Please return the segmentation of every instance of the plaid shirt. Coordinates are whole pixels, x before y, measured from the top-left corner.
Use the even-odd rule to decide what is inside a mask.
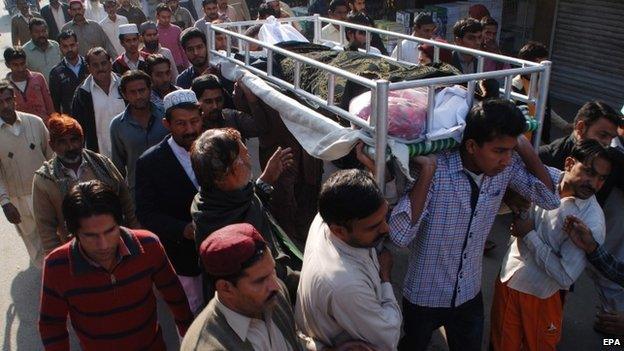
[[[606,277],[616,283],[623,287],[624,287],[624,262],[618,261],[614,256],[609,253],[600,245],[595,251],[587,255],[588,261],[601,273]]]
[[[404,295],[411,303],[427,307],[451,307],[458,306],[475,297],[480,290],[483,253],[485,242],[501,203],[505,191],[508,186],[545,209],[558,208],[560,201],[558,194],[549,189],[527,170],[519,155],[514,153],[511,165],[494,177],[484,176],[480,186],[478,199],[473,213],[471,205],[471,185],[462,163],[459,150],[438,153],[437,166],[421,217],[412,226],[410,201],[408,195],[404,195],[392,212],[389,223],[390,227],[390,236],[393,242],[402,247],[410,246],[410,254],[407,272],[404,283]],[[548,168],[554,184],[558,183],[561,171]]]

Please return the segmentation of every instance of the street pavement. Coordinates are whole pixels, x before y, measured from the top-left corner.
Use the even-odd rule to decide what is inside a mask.
[[[0,318],[0,340],[3,351],[12,351],[16,350],[33,351],[42,349],[37,327],[41,274],[37,269],[30,267],[26,250],[14,227],[0,214]],[[574,293],[569,293],[565,305],[563,337],[559,347],[560,350],[608,350],[603,344],[602,336],[593,331],[592,326],[598,300],[593,284],[584,274],[575,285]],[[483,350],[487,349],[489,322],[489,313],[492,297],[494,280],[498,273],[502,257],[506,250],[506,244],[509,238],[508,229],[509,217],[500,217],[495,224],[492,235],[498,247],[484,257],[483,291],[486,320]],[[179,343],[177,333],[170,313],[160,299],[159,304],[159,318],[163,327],[164,334],[169,350],[177,350]],[[395,268],[393,274],[396,296],[401,300],[400,288],[406,268],[406,251],[395,251]],[[3,51],[10,44],[10,19],[5,10],[0,9],[0,47]],[[443,332],[438,332],[434,336],[430,350],[447,350],[443,337]],[[3,59],[0,59],[0,75],[4,76],[7,71]],[[79,350],[75,335],[71,333],[72,350]],[[250,148],[253,154],[258,144],[253,140]],[[256,165],[254,174],[258,174],[258,169]]]

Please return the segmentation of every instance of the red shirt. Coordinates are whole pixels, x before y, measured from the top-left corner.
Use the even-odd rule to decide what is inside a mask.
[[[22,92],[10,78],[11,74],[7,74],[7,79],[10,81],[14,88],[15,94],[15,108],[16,110],[36,115],[42,118],[45,123],[50,115],[55,112],[54,105],[52,101],[49,89],[44,77],[41,73],[28,71],[25,91]]]
[[[153,234],[147,231],[122,228],[121,238],[127,249],[127,256],[121,246],[119,264],[110,272],[89,262],[81,252],[79,244],[75,239],[56,249],[46,257],[43,274],[39,328],[45,350],[69,350],[69,342],[66,322],[68,314],[83,350],[166,350],[161,329],[157,321],[156,302],[153,285],[159,290],[174,316],[180,334],[184,335],[193,318],[183,289],[157,237]]]

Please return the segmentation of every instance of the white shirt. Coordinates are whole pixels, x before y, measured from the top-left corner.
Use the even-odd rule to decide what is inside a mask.
[[[310,227],[305,249],[295,309],[295,320],[303,333],[328,347],[337,345],[348,340],[359,340],[369,343],[380,350],[395,350],[398,344],[402,319],[401,311],[389,282],[381,282],[376,250],[372,248],[357,248],[349,246],[331,233],[327,225],[318,213]]]
[[[62,171],[64,172],[66,176],[70,177],[73,180],[80,180],[84,174],[88,167],[86,160],[85,160],[83,156],[80,166],[78,168],[77,172],[72,169],[65,166],[62,162],[60,163]]]
[[[264,320],[247,317],[232,310],[219,301],[218,293],[215,293],[216,303],[217,307],[223,314],[227,322],[240,338],[241,340],[250,342],[254,350],[259,351],[293,351],[286,341],[282,333],[272,320],[270,312],[264,314]]]
[[[196,189],[199,189],[199,185],[193,169],[190,157],[190,152],[185,149],[177,144],[173,138],[174,137],[169,137],[168,141],[167,141],[173,152],[178,161],[183,168],[188,177],[194,185]]]
[[[99,153],[104,155],[110,158],[112,154],[111,148],[112,148],[110,136],[110,124],[113,118],[125,110],[125,104],[118,90],[120,82],[120,78],[114,74],[111,73],[112,78],[110,84],[108,94],[106,93],[96,84],[94,79],[91,79],[91,90],[96,128],[96,133],[98,140]]]
[[[623,152],[624,154],[624,146],[621,141],[619,137],[614,137],[616,138],[613,138],[611,143],[610,146],[616,149],[620,152]]]
[[[27,83],[27,80],[17,82],[12,80],[11,80],[18,88],[22,93],[25,92],[26,87]]]
[[[12,125],[7,123],[1,118],[0,119],[0,129],[6,128],[12,135],[19,136],[21,131],[21,119],[19,115],[18,115],[16,119]]]
[[[368,54],[379,56],[382,56],[382,54],[379,49],[375,48],[377,47],[370,46],[370,50],[369,50]],[[346,49],[342,46],[338,45],[332,47],[332,50],[340,51],[344,51]],[[366,53],[366,50],[361,48],[358,48],[358,51],[362,53]]]
[[[346,39],[341,37],[339,28],[337,28],[332,24],[330,23],[323,27],[321,31],[321,41],[330,41],[334,43],[342,44],[343,46],[346,42]]]
[[[131,61],[131,60],[124,51],[123,58],[123,59],[128,66],[130,70],[138,70],[139,64],[140,61],[144,61],[143,57],[140,54],[137,61]]]
[[[85,5],[85,13],[84,15],[86,19],[89,19],[99,23],[104,19],[108,17],[108,16],[99,0],[94,1],[90,0],[86,0],[83,2]]]
[[[61,29],[64,25],[66,23],[61,3],[58,7],[59,8],[55,8],[51,5],[50,4],[50,9],[58,29],[61,30]],[[53,40],[57,40],[57,38],[52,38]]]
[[[400,60],[416,64],[419,64],[419,61],[421,52],[418,48],[418,43],[413,41],[405,40],[401,40],[401,56]],[[398,46],[394,48],[390,56],[398,60]]]
[[[477,174],[468,170],[469,169],[464,168],[464,172],[465,171],[467,175],[469,175],[474,182],[480,190],[482,182],[484,174],[483,173],[479,174]]]
[[[509,288],[544,299],[549,297],[560,290],[567,290],[577,279],[586,267],[587,263],[584,251],[577,247],[562,229],[565,218],[570,215],[574,215],[585,223],[591,230],[594,238],[598,244],[603,244],[605,237],[605,222],[602,210],[595,197],[584,200],[572,197],[562,198],[560,208],[552,210],[547,210],[534,206],[531,211],[536,229],[531,231],[522,239],[512,237],[512,242],[503,260],[500,276],[501,282],[506,282]]]
[[[64,58],[65,63],[70,70],[74,73],[76,77],[79,77],[81,67],[82,67],[83,58],[79,56],[79,58],[76,64],[76,65],[71,64],[67,58]]]
[[[113,45],[117,53],[121,54],[125,52],[125,50],[121,44],[119,38],[119,26],[125,24],[129,23],[126,17],[120,15],[116,15],[116,21],[114,22],[107,16],[99,22],[100,25]],[[112,58],[113,60],[116,58]]]
[[[225,12],[223,12],[219,9],[218,8],[218,13],[220,17],[224,16],[228,18],[229,20],[233,22],[242,21],[243,19],[238,17],[238,15],[236,11],[233,6],[227,4],[227,8]]]

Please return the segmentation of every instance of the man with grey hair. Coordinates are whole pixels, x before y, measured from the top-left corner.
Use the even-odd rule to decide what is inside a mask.
[[[191,162],[201,189],[192,202],[191,213],[195,227],[195,241],[197,246],[211,233],[225,226],[235,223],[249,223],[260,230],[276,260],[278,277],[284,281],[291,292],[295,292],[298,281],[298,274],[292,274],[301,267],[301,253],[278,225],[266,206],[267,201],[273,191],[273,187],[285,168],[292,166],[292,150],[278,148],[269,161],[263,172],[255,182],[251,180],[252,175],[250,155],[238,131],[228,128],[207,130],[195,142],[191,150]]]

